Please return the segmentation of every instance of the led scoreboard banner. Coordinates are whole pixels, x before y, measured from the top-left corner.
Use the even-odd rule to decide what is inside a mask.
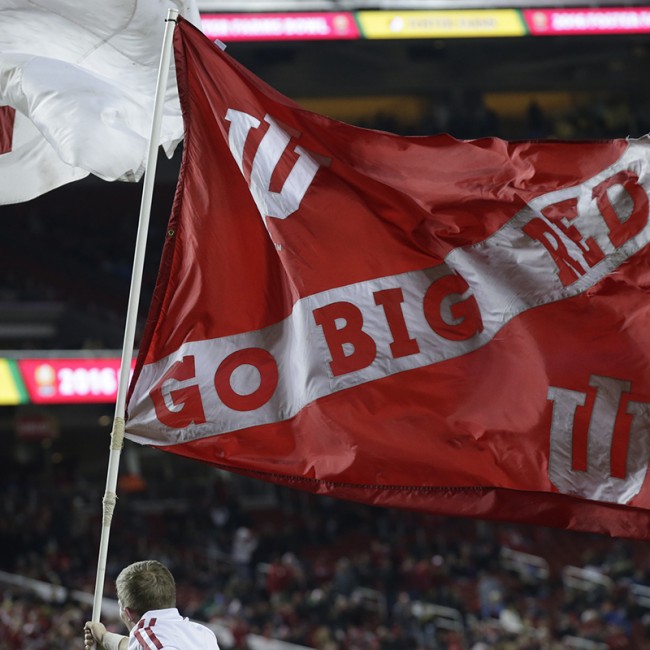
[[[5,405],[15,405],[29,402],[28,395],[17,365],[17,362],[11,359],[4,359],[0,358],[0,406]]]
[[[222,40],[227,42],[238,41],[301,40],[359,39],[360,34],[353,12],[327,12],[325,13],[284,13],[262,14],[202,14],[201,18],[203,31],[209,38]]]
[[[226,43],[242,41],[298,41],[321,40],[444,38],[510,37],[533,36],[618,34],[633,33],[650,33],[650,6],[644,7],[597,7],[577,8],[410,10],[406,11],[371,10],[332,12],[278,13],[201,13],[202,29],[209,38],[218,39]]]
[[[27,358],[25,359],[0,359],[0,405],[13,405],[26,403],[41,404],[103,403],[116,402],[120,365],[120,358]],[[131,373],[135,365],[135,359],[131,366]]]
[[[551,35],[587,35],[637,33],[650,33],[650,7],[636,8],[604,8],[582,9],[567,8],[557,9],[532,9],[523,11],[523,15],[530,34],[542,36]]]

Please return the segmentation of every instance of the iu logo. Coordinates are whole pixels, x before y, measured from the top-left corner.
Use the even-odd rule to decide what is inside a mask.
[[[270,189],[272,176],[292,137],[268,114],[264,119],[269,126],[260,143],[253,159],[249,185],[251,193],[265,222],[268,217],[284,219],[297,210],[320,165],[310,153],[300,146],[294,148],[297,159],[285,180],[280,191],[276,192]],[[230,121],[229,138],[229,147],[240,169],[244,174],[244,148],[251,129],[258,129],[261,124],[260,120],[246,113],[229,108],[225,118]]]
[[[576,414],[578,407],[586,406],[587,393],[561,388],[549,387],[548,398],[553,404],[550,438],[549,478],[559,492],[595,500],[623,504],[629,502],[640,490],[645,478],[650,457],[650,404],[628,400],[624,410],[625,397],[631,390],[631,382],[592,374],[589,384],[595,391],[586,437],[586,464],[579,469],[575,469],[574,452],[576,445]]]

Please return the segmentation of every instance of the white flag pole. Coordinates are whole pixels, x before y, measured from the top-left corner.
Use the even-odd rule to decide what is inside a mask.
[[[131,362],[133,357],[137,313],[140,296],[147,237],[149,224],[163,111],[172,53],[173,31],[179,11],[175,9],[169,9],[167,15],[156,88],[151,131],[143,188],[128,304],[113,428],[111,434],[111,441],[105,493],[103,500],[103,519],[92,616],[92,622],[98,622],[100,619],[111,523],[117,498],[116,491],[120,456],[124,440],[126,396],[130,377]]]

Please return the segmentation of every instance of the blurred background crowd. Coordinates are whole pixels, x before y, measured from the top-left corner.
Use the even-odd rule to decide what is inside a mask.
[[[177,578],[179,609],[187,616],[215,625],[223,649],[254,650],[267,638],[318,650],[481,650],[650,649],[650,558],[644,543],[535,527],[441,517],[361,505],[260,484],[158,453],[151,472],[123,478],[112,530],[105,596],[114,598],[113,581],[122,566],[145,556],[167,562]],[[0,512],[0,547],[3,571],[0,575],[0,646],[7,649],[81,649],[83,623],[90,615],[90,606],[77,593],[93,594],[101,518],[102,484],[96,477],[85,477],[83,469],[68,467],[3,472]],[[7,582],[5,573],[43,582],[40,589]],[[124,631],[116,618],[108,619],[113,630]]]

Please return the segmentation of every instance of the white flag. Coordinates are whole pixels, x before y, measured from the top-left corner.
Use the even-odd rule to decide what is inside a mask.
[[[16,111],[0,110],[0,204],[22,202],[91,173],[106,180],[138,181],[144,172],[156,84],[167,10],[173,7],[197,26],[201,24],[195,0],[83,0],[0,0],[0,106],[12,106]],[[163,116],[160,143],[170,157],[184,134],[175,78],[172,72],[169,81]]]

